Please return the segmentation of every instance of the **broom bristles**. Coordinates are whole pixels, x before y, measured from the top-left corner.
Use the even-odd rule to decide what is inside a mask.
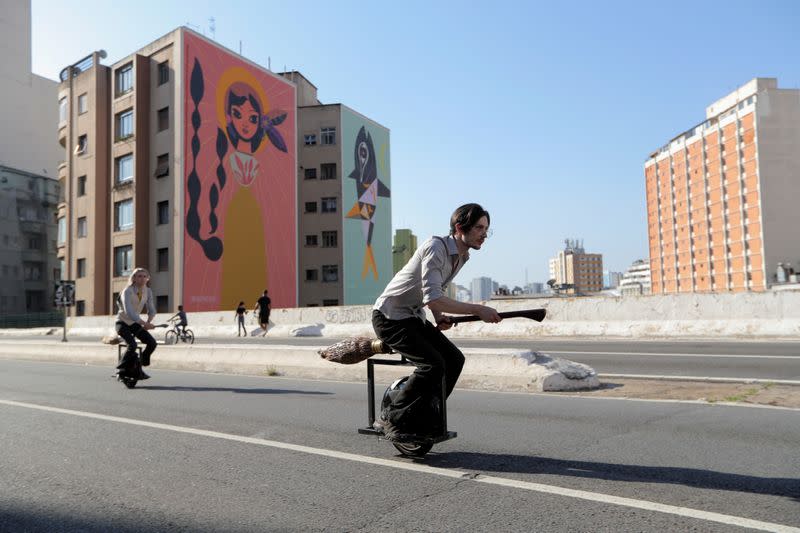
[[[377,353],[391,353],[391,349],[380,340],[366,337],[350,337],[318,351],[320,357],[332,362],[343,364],[355,364],[365,360]]]

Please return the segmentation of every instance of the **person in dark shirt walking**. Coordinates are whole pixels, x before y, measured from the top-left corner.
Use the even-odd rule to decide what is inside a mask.
[[[254,308],[254,312],[258,312],[259,323],[263,331],[262,336],[266,336],[271,309],[271,301],[268,295],[268,290],[265,289],[262,296],[258,299],[255,307]]]

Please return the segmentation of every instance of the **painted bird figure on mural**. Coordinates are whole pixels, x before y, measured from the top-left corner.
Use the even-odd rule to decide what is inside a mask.
[[[354,170],[350,173],[349,177],[356,180],[357,201],[346,215],[347,218],[358,219],[362,220],[362,230],[366,243],[364,262],[362,273],[362,280],[366,278],[368,272],[372,269],[374,280],[378,280],[378,274],[371,243],[374,226],[374,218],[378,202],[378,197],[390,197],[390,189],[378,179],[376,156],[372,138],[363,125],[357,135],[354,148]]]

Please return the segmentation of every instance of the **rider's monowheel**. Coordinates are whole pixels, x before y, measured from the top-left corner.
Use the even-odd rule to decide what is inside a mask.
[[[138,381],[138,379],[120,370],[119,370],[112,376],[125,385],[126,388],[131,389],[135,388]],[[121,342],[118,346],[118,363],[122,362],[123,355],[123,351],[127,349],[127,344]],[[142,348],[137,345],[137,356],[141,359]]]
[[[446,385],[444,377],[442,381],[441,408],[441,434],[428,438],[422,438],[418,441],[408,442],[400,442],[390,441],[393,445],[402,455],[410,457],[423,457],[432,449],[433,445],[456,437],[456,432],[447,430],[446,397]],[[367,385],[368,407],[368,426],[358,429],[359,434],[383,436],[383,431],[375,427],[375,389],[374,364],[413,366],[411,362],[402,357],[398,359],[367,359]],[[391,400],[390,394],[404,385],[407,377],[394,381],[385,391],[381,403],[381,408],[386,407]]]

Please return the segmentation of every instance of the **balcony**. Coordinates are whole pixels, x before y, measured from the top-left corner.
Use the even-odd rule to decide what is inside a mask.
[[[67,136],[67,132],[68,128],[66,123],[62,123],[59,127],[58,132],[58,141],[60,145],[64,148],[66,148]]]

